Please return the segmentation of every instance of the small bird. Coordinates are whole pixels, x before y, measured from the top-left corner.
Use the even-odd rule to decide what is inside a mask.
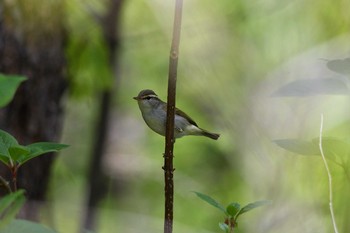
[[[158,98],[154,91],[147,89],[141,91],[136,97],[132,97],[137,101],[142,114],[143,118],[146,123],[152,130],[161,135],[165,137],[166,125],[166,118],[167,104]],[[175,121],[174,138],[180,138],[184,136],[191,135],[205,136],[215,140],[219,139],[219,134],[209,132],[199,127],[194,120],[193,120],[186,114],[182,111],[176,108],[175,111]]]

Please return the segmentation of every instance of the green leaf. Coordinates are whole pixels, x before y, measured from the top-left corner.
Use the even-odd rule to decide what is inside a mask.
[[[221,229],[227,233],[230,231],[229,226],[225,223],[221,223],[220,221],[219,225],[220,229]]]
[[[8,166],[10,166],[10,159],[15,162],[21,165],[22,164],[31,159],[40,155],[50,152],[56,152],[64,148],[68,147],[68,145],[48,142],[41,142],[35,143],[25,146],[19,145],[17,141],[13,136],[6,132],[0,129],[0,160]]]
[[[341,74],[350,75],[350,58],[346,58],[342,60],[341,59],[333,60],[328,61],[327,63],[327,67],[331,70],[333,71]]]
[[[236,220],[240,214],[241,216],[242,214],[247,212],[258,207],[270,204],[273,202],[269,200],[261,200],[263,201],[259,201],[251,203],[250,203],[243,207],[237,214],[235,218]]]
[[[12,99],[17,89],[21,82],[22,82],[27,79],[23,76],[7,75],[0,74],[0,107],[3,107],[9,103]]]
[[[4,131],[0,129],[0,154],[5,154],[9,156],[10,155],[8,150],[10,147],[17,146],[19,145],[16,139],[11,135],[5,131]]]
[[[24,190],[18,190],[17,192],[11,193],[5,196],[0,199],[0,214],[2,215],[5,210],[17,199],[21,196],[25,195],[24,194]]]
[[[12,146],[8,149],[11,159],[16,162],[19,161],[24,157],[30,153],[30,151],[27,147],[19,145],[15,146]]]
[[[21,157],[17,162],[21,165],[31,159],[43,154],[51,152],[57,152],[60,150],[68,147],[68,145],[56,143],[46,142],[37,142],[39,143],[34,143],[27,146],[26,147],[29,151],[29,153],[24,156]]]
[[[320,151],[318,145],[312,142],[300,140],[298,139],[280,139],[278,140],[273,140],[276,144],[284,149],[289,151],[295,153],[303,155],[320,155]]]
[[[4,227],[12,221],[15,217],[18,212],[19,212],[25,201],[24,192],[24,190],[18,190],[17,192],[11,193],[3,197],[0,201],[0,214],[1,218],[0,225],[0,229]]]
[[[289,83],[281,87],[272,94],[273,97],[302,97],[306,96],[325,95],[349,95],[350,93],[346,83],[342,79],[332,78],[324,78],[320,79],[300,79]]]
[[[235,202],[234,202],[230,204],[226,207],[226,211],[230,216],[234,217],[240,209],[240,204]]]
[[[1,230],[0,229],[0,233],[45,233],[57,233],[57,232],[43,225],[25,220],[14,220],[5,228]]]
[[[10,165],[10,155],[9,148],[19,146],[18,142],[17,141],[13,136],[6,132],[2,130],[0,130],[0,160],[8,166]]]
[[[197,192],[194,191],[195,194],[204,201],[220,210],[227,215],[227,213],[225,209],[222,205],[212,198],[210,196]]]

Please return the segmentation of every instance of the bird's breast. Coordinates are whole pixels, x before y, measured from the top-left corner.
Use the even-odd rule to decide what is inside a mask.
[[[166,117],[166,113],[161,111],[154,110],[152,111],[146,112],[142,112],[142,115],[147,125],[154,131],[164,136],[165,134],[165,127]]]

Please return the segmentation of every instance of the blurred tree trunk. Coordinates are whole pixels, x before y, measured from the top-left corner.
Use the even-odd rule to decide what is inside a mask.
[[[94,146],[92,152],[89,168],[87,191],[87,208],[83,222],[83,226],[80,232],[84,232],[84,229],[95,230],[96,226],[96,211],[99,203],[106,193],[107,191],[107,181],[105,173],[104,175],[102,164],[103,156],[105,152],[111,106],[112,97],[116,95],[116,88],[107,88],[100,93],[100,108],[95,133],[96,137]],[[107,13],[103,16],[94,15],[102,27],[103,35],[109,54],[109,62],[110,68],[115,79],[118,79],[119,75],[120,37],[120,23],[122,8],[124,0],[109,0]]]
[[[4,109],[0,110],[0,128],[12,133],[21,144],[27,144],[39,141],[59,141],[62,124],[62,97],[65,89],[64,70],[65,65],[64,50],[64,35],[62,19],[63,7],[62,1],[56,0],[51,1],[41,0],[39,1],[1,1],[0,6],[0,72],[7,74],[20,74],[25,76],[29,79],[21,85],[17,92],[13,101]],[[32,160],[21,167],[18,174],[18,187],[25,189],[28,200],[21,214],[23,218],[37,220],[40,206],[44,200],[49,181],[52,164],[54,159],[54,155],[45,155]],[[3,175],[8,171],[2,166],[0,171]]]

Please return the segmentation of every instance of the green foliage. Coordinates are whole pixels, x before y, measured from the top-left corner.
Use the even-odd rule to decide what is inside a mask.
[[[0,220],[1,218],[0,225],[0,232],[2,232],[1,229],[7,226],[15,217],[23,205],[25,201],[24,192],[24,190],[18,190],[18,191],[8,194],[2,198],[0,200]]]
[[[93,13],[89,11],[91,2],[69,1],[67,8],[68,16],[65,20],[67,21],[68,38],[67,42],[66,51],[67,59],[69,64],[68,69],[68,76],[70,80],[70,89],[72,96],[79,98],[84,97],[88,97],[99,91],[111,88],[113,83],[113,75],[109,59],[111,51],[109,51],[103,36],[103,32],[97,19],[93,17]],[[93,12],[97,14],[101,12]]]
[[[251,203],[248,204],[241,208],[240,204],[236,202],[233,202],[228,205],[227,205],[226,209],[222,207],[223,206],[211,197],[207,195],[198,192],[194,192],[199,198],[211,205],[215,207],[225,214],[225,220],[223,223],[219,223],[219,225],[220,229],[221,229],[227,233],[232,232],[234,228],[238,226],[238,222],[237,221],[239,216],[258,207],[266,205],[271,204],[271,201],[267,200],[258,201]]]
[[[15,4],[5,1],[1,1],[1,14],[4,24],[16,29],[16,32],[21,32],[21,42],[30,47],[34,44],[43,46],[43,43],[47,43],[48,38],[55,40],[62,36],[62,30],[63,24],[62,22],[64,10],[64,1],[55,1],[38,0],[33,2],[23,1],[19,1]]]
[[[344,173],[347,177],[348,181],[350,180],[349,161],[350,149],[350,142],[336,138],[330,137],[322,137],[322,147],[324,152],[324,156],[328,159],[341,167]],[[319,140],[320,139],[316,138],[310,141],[295,139],[289,139],[273,140],[277,145],[288,151],[295,153],[299,155],[305,155],[307,156],[312,155],[321,156],[319,145]]]
[[[6,75],[0,74],[0,107],[3,107],[9,103],[12,99],[18,87],[22,82],[26,80],[26,78],[22,76],[14,75]]]
[[[332,137],[322,137],[322,146],[325,153],[324,153],[327,158],[338,164],[342,166],[346,166],[346,159],[350,153],[350,145],[347,141]],[[295,139],[285,139],[273,140],[277,145],[286,150],[300,155],[312,155],[321,156],[319,145],[319,138],[316,138],[309,141],[305,140]]]
[[[225,209],[222,205],[212,198],[211,197],[204,194],[198,192],[194,192],[197,196],[209,204],[217,208],[222,211],[222,212],[226,214],[226,210]]]
[[[269,72],[292,57],[322,43],[326,43],[349,29],[349,16],[344,7],[345,1],[337,2],[326,0],[319,1],[317,6],[311,1],[240,1],[225,0],[221,1],[203,0],[193,1],[187,5],[181,42],[178,97],[178,104],[199,122],[201,126],[212,130],[217,129],[223,134],[222,140],[216,144],[195,138],[177,141],[176,175],[181,173],[189,178],[179,179],[176,187],[177,193],[184,193],[189,190],[185,184],[192,181],[212,189],[212,184],[217,189],[229,187],[234,183],[238,201],[248,191],[246,179],[238,180],[246,175],[253,177],[254,166],[256,161],[248,156],[256,153],[269,154],[270,167],[265,169],[282,169],[264,140],[245,140],[242,135],[262,128],[253,124],[260,121],[250,121],[254,108],[261,102],[253,103],[249,102],[256,93],[252,93],[269,77]],[[121,65],[119,72],[122,76],[118,96],[118,112],[130,120],[139,120],[140,114],[130,98],[142,88],[149,88],[159,90],[161,96],[165,97],[165,84],[168,64],[169,37],[173,14],[173,5],[157,1],[141,1],[129,1],[122,13],[123,20]],[[61,19],[71,22],[67,31],[68,40],[67,55],[68,71],[74,86],[74,94],[87,96],[105,83],[104,66],[106,46],[99,42],[102,38],[96,22],[92,18],[88,8],[92,5],[92,11],[102,12],[95,8],[97,2],[103,5],[108,2],[95,0],[81,1],[67,1],[67,16]],[[160,145],[163,141],[151,133],[139,141],[134,141],[136,137],[128,138],[141,131],[128,128],[121,139],[134,142],[136,146],[128,146],[137,152],[126,150],[136,162],[140,158],[136,156],[142,154],[140,167],[136,168],[136,174],[142,173],[141,179],[134,179],[128,191],[124,191],[118,200],[110,200],[109,210],[113,205],[131,212],[139,213],[139,206],[148,206],[147,217],[158,219],[162,209],[156,204],[159,200],[159,179],[155,180],[160,161]],[[76,181],[85,179],[85,169],[87,161],[85,156],[62,156],[56,165],[60,166],[53,173],[53,177],[60,189],[52,189],[53,197],[59,208],[55,209],[63,216],[56,224],[64,226],[62,232],[71,232],[75,230],[77,222],[65,224],[75,217],[75,211],[68,211],[62,204],[68,201],[79,204],[84,193]],[[87,132],[92,132],[95,113],[94,102],[83,102],[83,111],[80,104],[69,102],[71,118],[66,119],[66,130],[63,135],[68,140],[79,146],[69,151],[70,155],[89,153],[91,138]],[[316,166],[309,168],[307,163],[299,164],[298,168],[305,166],[298,175],[293,175],[292,164],[287,162],[285,174],[271,191],[268,183],[256,182],[275,195],[283,194],[282,198],[288,199],[287,194],[291,195],[305,185],[305,180],[296,180],[302,176],[314,174]],[[206,214],[195,208],[190,208],[183,202],[177,201],[177,217],[183,224],[198,228],[218,227],[203,223]],[[115,214],[104,212],[101,219],[111,217],[111,221],[102,223],[101,228],[116,227],[122,232],[131,226],[135,226],[134,216],[123,222],[115,221]],[[108,163],[112,175],[121,173],[134,176],[135,171],[130,169],[126,172]],[[347,198],[339,199],[337,211],[344,208]],[[292,216],[289,228],[293,229],[299,225]],[[203,163],[205,166],[202,173],[192,168]],[[232,194],[228,191],[220,193],[218,200]],[[343,190],[343,183],[339,183],[339,193],[349,194]],[[310,198],[303,192],[301,204]],[[219,174],[221,178],[210,179],[210,174]],[[275,119],[280,119],[278,108],[274,113]],[[256,150],[258,144],[268,151]],[[274,111],[273,106],[269,105],[265,111]],[[329,57],[319,53],[316,59]],[[316,201],[314,188],[310,195]],[[284,185],[291,189],[290,192],[283,190]],[[205,150],[211,145],[216,151]],[[289,77],[283,77],[277,81],[282,82]],[[316,184],[322,185],[324,180],[318,180]],[[249,168],[240,164],[249,163]],[[138,225],[141,233],[144,226]],[[223,156],[217,156],[217,152],[221,152]],[[350,218],[348,213],[343,219]],[[201,232],[200,228],[192,232]],[[249,118],[249,125],[244,124]],[[242,169],[249,169],[241,174]],[[341,51],[345,54],[345,46]],[[278,130],[279,126],[271,127]],[[248,116],[244,115],[248,109]],[[263,116],[258,120],[265,120]],[[339,57],[337,53],[333,57]],[[144,198],[140,198],[140,192]]]
[[[240,204],[235,202],[234,202],[230,204],[229,204],[226,209],[226,213],[231,216],[235,216],[240,210]]]
[[[17,168],[29,160],[43,154],[50,152],[56,152],[67,147],[69,145],[48,142],[44,142],[34,143],[27,146],[19,145],[16,139],[12,136],[6,132],[0,129],[0,161],[4,163],[8,167],[16,166]]]
[[[1,230],[0,228],[0,233],[45,233],[53,233],[57,232],[43,225],[36,223],[24,220],[14,220],[5,228]]]
[[[318,145],[313,142],[315,141],[309,141],[297,139],[280,139],[272,141],[274,142],[279,146],[291,152],[303,155],[320,155],[320,151]]]
[[[242,214],[252,210],[259,207],[273,203],[269,200],[261,200],[263,201],[258,201],[251,203],[247,204],[247,205],[240,209],[236,215],[236,220],[238,217],[238,216],[242,215]]]
[[[0,161],[2,162],[11,170],[14,181],[15,192],[12,191],[7,181],[0,177],[2,184],[7,188],[10,193],[0,199],[0,233],[20,233],[24,232],[31,233],[54,233],[54,231],[42,225],[28,221],[20,220],[13,220],[25,202],[24,190],[17,190],[16,181],[17,169],[23,164],[29,160],[43,154],[50,152],[56,152],[67,147],[69,145],[47,142],[41,142],[35,143],[25,146],[19,144],[13,136],[2,130],[0,130]],[[0,74],[0,107],[4,106],[11,101],[17,88],[26,78],[19,76],[7,76]]]
[[[296,80],[285,85],[281,87],[272,94],[272,96],[277,97],[290,96],[301,97],[305,96],[324,95],[349,95],[350,91],[346,84],[344,80],[340,79],[332,78],[325,78],[321,79],[304,79]]]
[[[331,60],[327,62],[327,67],[331,70],[340,74],[349,75],[350,75],[350,58],[346,58],[342,60],[341,59]]]

